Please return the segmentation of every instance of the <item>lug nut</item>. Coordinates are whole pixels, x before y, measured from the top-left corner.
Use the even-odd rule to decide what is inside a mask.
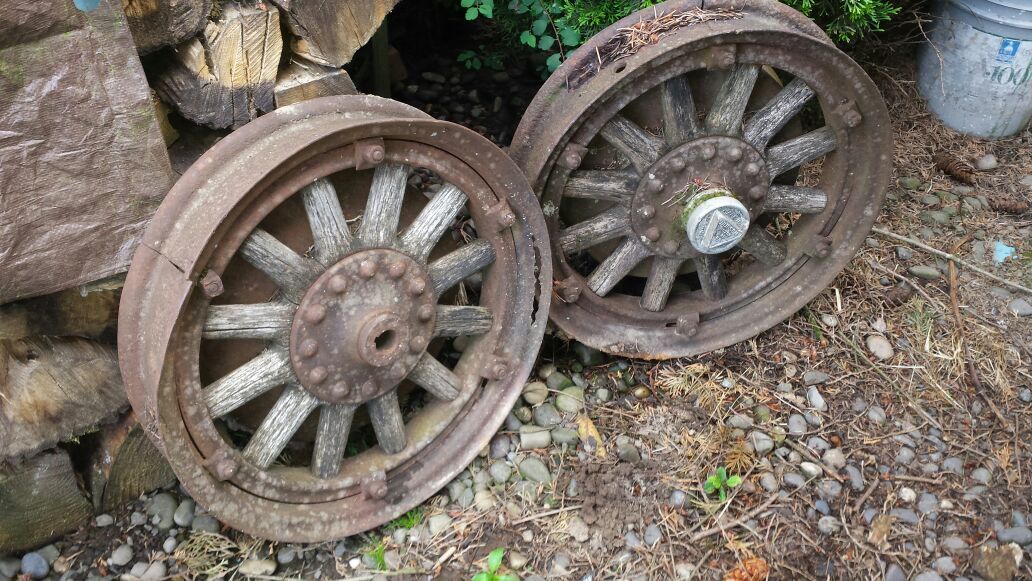
[[[569,151],[564,156],[564,164],[566,168],[572,169],[576,169],[582,164],[583,160],[582,156],[578,152]]]
[[[381,146],[375,146],[367,150],[367,159],[374,164],[378,164],[382,162],[385,158],[385,149]]]
[[[308,377],[310,381],[314,384],[321,384],[326,380],[328,376],[328,372],[326,368],[322,366],[319,366],[314,368],[309,372]]]
[[[378,269],[377,265],[374,261],[370,260],[365,260],[360,263],[359,268],[359,274],[364,278],[369,279],[373,277],[376,273]]]
[[[327,312],[325,306],[316,303],[304,311],[303,317],[306,322],[314,324],[318,324],[324,320]]]
[[[329,286],[333,292],[340,294],[344,293],[348,287],[348,279],[343,275],[338,274],[332,277],[329,282]]]
[[[392,379],[398,380],[406,375],[406,371],[405,367],[402,363],[398,362],[391,368],[390,375]]]
[[[681,157],[676,157],[670,160],[669,165],[674,171],[679,172],[684,170],[686,166],[686,161]]]
[[[404,275],[407,269],[407,265],[401,261],[397,261],[390,264],[388,268],[388,272],[389,276],[393,279],[397,279]]]
[[[654,242],[658,240],[661,236],[659,229],[655,227],[650,227],[645,231],[644,235],[650,242]]]
[[[641,217],[647,219],[652,218],[655,214],[655,210],[654,206],[646,204],[639,208],[638,213]]]
[[[750,176],[754,176],[758,174],[760,170],[760,166],[755,163],[748,163],[745,168],[745,173]]]
[[[757,201],[762,200],[765,195],[766,191],[763,186],[758,185],[753,187],[749,191],[749,196],[752,200]]]
[[[422,322],[426,322],[430,321],[434,314],[435,310],[434,305],[425,304],[418,308],[417,317]]]
[[[306,358],[310,358],[314,356],[318,353],[319,349],[318,342],[312,339],[307,339],[301,343],[299,351],[302,356]]]
[[[416,336],[409,340],[409,347],[410,351],[415,352],[421,351],[426,341],[424,337]]]
[[[652,193],[658,193],[662,191],[664,187],[663,181],[656,179],[650,179],[647,185],[647,189]]]
[[[231,479],[238,472],[239,466],[238,462],[224,450],[219,450],[211,457],[204,461],[204,465],[215,478],[220,481],[225,481]]]
[[[426,288],[426,281],[421,277],[419,278],[415,278],[410,281],[408,285],[408,289],[409,293],[413,296],[420,296],[425,292]]]
[[[339,382],[330,387],[330,395],[334,400],[338,401],[342,400],[350,395],[351,391],[350,387],[345,382]]]
[[[715,157],[716,153],[715,147],[711,145],[708,145],[702,148],[702,158],[707,161],[711,160]]]
[[[735,146],[731,146],[727,151],[726,155],[729,160],[734,162],[739,161],[742,157],[742,152],[741,148]]]
[[[859,126],[862,121],[862,115],[858,111],[854,110],[850,110],[844,115],[844,119],[848,127],[853,128]]]

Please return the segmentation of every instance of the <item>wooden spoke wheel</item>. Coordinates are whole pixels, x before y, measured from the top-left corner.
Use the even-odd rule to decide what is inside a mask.
[[[697,354],[747,339],[787,318],[825,288],[855,253],[875,221],[890,173],[892,142],[886,107],[868,76],[802,15],[773,1],[697,2],[670,1],[634,14],[593,38],[556,71],[533,101],[515,135],[511,153],[540,195],[553,250],[556,299],[550,316],[564,331],[586,344],[611,353],[657,359]]]
[[[135,256],[122,299],[119,342],[123,373],[132,405],[191,495],[225,522],[245,532],[283,541],[306,542],[344,537],[387,522],[428,498],[462,470],[493,435],[520,393],[543,337],[550,294],[537,292],[551,277],[544,225],[537,202],[517,167],[487,140],[457,125],[436,121],[407,106],[370,96],[316,99],[262,117],[222,140],[187,171],[161,206]],[[441,187],[422,191],[410,184],[415,176],[437,176]],[[461,348],[449,348],[455,337],[463,337]]]

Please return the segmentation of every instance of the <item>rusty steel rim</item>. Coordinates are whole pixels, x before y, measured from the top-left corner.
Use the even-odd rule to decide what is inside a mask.
[[[432,120],[413,109],[370,96],[312,100],[261,118],[218,144],[184,175],[155,218],[136,257],[124,292],[120,327],[121,361],[132,403],[185,486],[199,502],[235,528],[271,539],[297,542],[339,538],[383,524],[425,500],[463,469],[494,433],[519,394],[541,342],[549,297],[536,292],[549,273],[543,219],[528,185],[513,163],[482,137],[455,125]],[[406,185],[414,169],[435,173],[445,184],[427,201]],[[440,344],[460,336],[470,339],[455,361],[438,357]],[[455,287],[476,278],[479,288],[468,304],[452,304]],[[454,226],[471,222],[477,237],[453,249]],[[347,224],[356,199],[363,213],[357,227]],[[369,188],[339,189],[370,174]],[[355,447],[363,423],[374,441]],[[302,437],[308,423],[314,432],[313,442]]]
[[[670,2],[641,12],[601,33],[563,65],[535,98],[516,133],[511,151],[540,196],[553,246],[555,299],[550,316],[563,330],[584,343],[611,353],[657,359],[691,355],[723,347],[753,336],[790,316],[826,287],[853,256],[876,219],[891,169],[891,136],[886,108],[868,76],[798,15],[769,1],[708,3],[702,12],[697,2]],[[688,13],[712,19],[665,31],[657,42],[609,64],[602,57],[621,32],[644,20]]]

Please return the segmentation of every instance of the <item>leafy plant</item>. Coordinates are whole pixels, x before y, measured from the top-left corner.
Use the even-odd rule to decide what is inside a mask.
[[[408,530],[417,526],[422,522],[424,515],[421,507],[416,507],[390,522],[387,526],[388,530],[392,531],[400,529],[404,529]]]
[[[501,566],[506,549],[499,547],[490,552],[487,559],[487,570],[477,573],[472,579],[472,581],[520,581],[516,575],[510,573],[500,574],[498,572]]]
[[[382,539],[378,544],[366,550],[365,554],[370,556],[374,562],[377,570],[387,570],[388,568],[385,560],[386,546],[386,542]]]
[[[465,14],[466,20],[475,20],[481,16],[488,18],[493,18],[494,14],[494,0],[460,0],[460,6],[466,9]]]
[[[811,17],[837,42],[849,43],[868,33],[882,30],[881,25],[899,13],[901,7],[889,0],[780,0],[784,3]]]
[[[480,45],[480,51],[468,50],[459,53],[457,59],[460,63],[464,64],[467,69],[478,70],[485,67],[495,70],[502,70],[503,68],[501,56],[496,53],[491,53],[486,51],[483,45]]]
[[[703,487],[706,494],[712,494],[717,493],[721,502],[725,501],[730,490],[741,485],[742,481],[741,476],[735,475],[728,477],[726,469],[722,466],[717,469],[716,473],[710,476],[705,482]]]

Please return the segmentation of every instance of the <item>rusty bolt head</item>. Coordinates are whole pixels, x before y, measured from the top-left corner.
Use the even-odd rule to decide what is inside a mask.
[[[409,347],[410,351],[415,352],[421,351],[423,347],[426,342],[425,338],[421,336],[415,336],[409,340]]]
[[[340,294],[344,293],[348,287],[348,280],[345,276],[341,275],[335,275],[330,279],[329,284],[330,287],[333,292]]]
[[[638,214],[643,218],[647,219],[652,218],[655,214],[655,208],[651,205],[646,204],[642,206],[638,209]]]
[[[364,278],[369,279],[373,277],[377,273],[378,269],[376,262],[369,260],[363,260],[359,266],[359,274]]]
[[[649,227],[644,233],[645,238],[651,242],[655,242],[661,237],[661,233],[657,227]]]
[[[669,240],[664,242],[661,248],[663,252],[669,254],[673,254],[678,251],[680,246],[678,242],[673,240]]]
[[[739,161],[742,157],[743,153],[740,147],[732,146],[727,150],[726,155],[727,159],[734,162]]]
[[[316,304],[306,309],[303,314],[303,317],[306,322],[313,324],[321,323],[325,319],[327,312],[326,307],[320,304]]]
[[[385,152],[384,147],[377,145],[372,147],[371,147],[366,150],[366,156],[368,161],[374,164],[379,164],[383,162],[385,158]]]
[[[707,161],[711,160],[715,157],[716,153],[716,148],[711,145],[706,145],[701,149],[702,158]]]
[[[498,361],[490,368],[491,378],[494,379],[500,379],[504,378],[507,374],[509,370],[509,366],[504,362]]]
[[[573,151],[567,151],[563,157],[563,166],[569,169],[574,170],[580,167],[583,162],[583,157],[579,152]]]
[[[559,296],[567,303],[573,303],[579,300],[582,291],[579,285],[567,284],[569,285],[564,285],[559,288]]]
[[[862,121],[862,116],[857,110],[853,109],[846,112],[844,116],[844,120],[848,127],[854,128],[860,125]]]
[[[750,163],[745,166],[745,173],[750,176],[756,176],[760,172],[760,168],[759,164],[755,163]]]
[[[322,366],[319,366],[314,368],[309,372],[308,377],[310,381],[314,384],[320,384],[325,381],[328,376],[328,372],[326,368]]]
[[[682,316],[677,319],[676,330],[677,334],[678,334],[690,337],[695,336],[698,332],[698,321],[696,317]]]
[[[369,478],[362,483],[362,492],[366,498],[376,500],[381,500],[386,497],[388,489],[385,479],[377,478]]]
[[[218,274],[209,269],[200,281],[201,288],[204,295],[210,299],[220,296],[224,291],[224,286],[222,281]]]
[[[391,367],[390,374],[391,378],[398,380],[402,379],[406,374],[406,369],[404,365],[399,362]]]
[[[393,279],[397,279],[404,275],[407,269],[407,265],[403,261],[398,261],[390,264],[388,268],[388,272],[389,276]]]
[[[377,390],[377,386],[375,382],[371,380],[364,382],[361,388],[361,392],[364,397],[370,397],[375,394]]]
[[[685,169],[686,165],[686,161],[681,157],[675,157],[669,161],[669,165],[674,171],[679,172]]]
[[[764,187],[758,185],[753,187],[749,191],[749,196],[752,200],[757,201],[761,200],[764,198],[766,191]]]
[[[664,183],[660,180],[656,179],[650,179],[647,185],[648,191],[652,193],[658,193],[662,191],[664,187]]]
[[[348,397],[351,392],[350,386],[343,382],[339,382],[330,387],[330,395],[334,400],[339,401]]]
[[[306,339],[300,344],[299,351],[302,356],[306,358],[314,357],[319,352],[319,346],[318,342],[312,339]]]
[[[426,280],[421,277],[417,277],[409,281],[408,286],[408,292],[413,296],[418,296],[422,295],[425,291],[427,285]]]
[[[417,312],[418,319],[422,322],[426,322],[430,321],[433,316],[435,309],[433,305],[425,304],[420,306]]]
[[[504,210],[499,214],[498,218],[498,222],[501,228],[508,228],[514,225],[516,220],[514,213],[510,210]]]
[[[204,465],[215,478],[220,481],[226,481],[234,477],[240,468],[238,462],[225,451],[220,450],[213,456],[205,461]]]

